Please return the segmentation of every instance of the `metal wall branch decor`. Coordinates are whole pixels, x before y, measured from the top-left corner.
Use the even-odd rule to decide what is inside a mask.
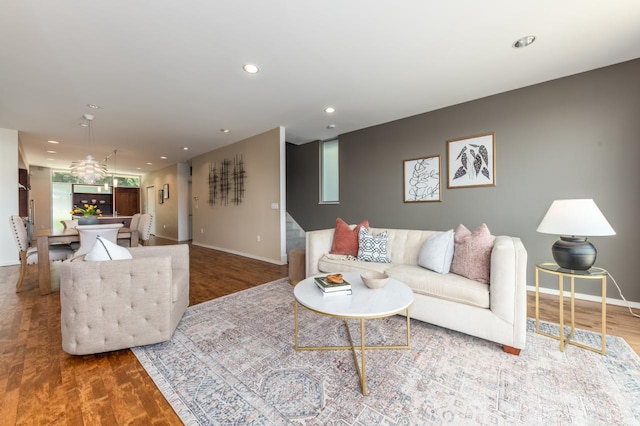
[[[209,189],[209,196],[208,201],[209,205],[215,205],[217,200],[221,205],[226,205],[231,201],[234,205],[238,205],[242,202],[245,192],[244,183],[246,175],[243,158],[236,155],[232,161],[228,159],[223,159],[218,166],[215,162],[210,162],[208,179]],[[233,188],[233,193],[229,196]]]
[[[496,186],[495,171],[495,133],[487,133],[479,135],[457,139],[447,141],[448,169],[448,188],[458,188],[473,187]]]
[[[440,155],[429,157],[404,160],[404,203],[415,202],[426,202],[441,201],[440,180]]]

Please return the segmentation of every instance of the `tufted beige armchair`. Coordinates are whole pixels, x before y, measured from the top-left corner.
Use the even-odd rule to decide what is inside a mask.
[[[61,281],[60,286],[62,345],[65,352],[75,355],[83,355],[111,351],[165,341],[170,339],[189,303],[189,247],[185,244],[139,247],[128,248],[133,257],[129,260],[95,261],[85,261],[83,255],[63,262],[60,271]]]

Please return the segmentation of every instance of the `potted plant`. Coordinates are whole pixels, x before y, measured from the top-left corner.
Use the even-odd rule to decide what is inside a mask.
[[[98,209],[96,205],[84,204],[84,208],[81,208],[76,205],[75,204],[73,209],[70,213],[73,215],[82,215],[82,217],[78,219],[78,225],[90,225],[98,223],[98,217],[102,217],[102,213],[100,209]]]

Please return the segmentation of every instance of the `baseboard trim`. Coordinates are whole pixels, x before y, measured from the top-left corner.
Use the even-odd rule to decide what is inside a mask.
[[[621,299],[617,299],[609,297],[607,297],[606,302],[608,304],[626,307],[630,307],[636,309],[640,309],[640,303],[636,302],[628,301],[628,302]],[[575,296],[576,299],[601,303],[602,300],[600,296],[589,295],[576,292]],[[543,294],[549,294],[557,296],[559,295],[559,290],[555,289],[551,289],[543,287],[539,287],[539,292]],[[528,291],[535,293],[535,285],[528,285],[527,288]],[[570,291],[563,291],[564,297],[569,298],[571,297]]]
[[[266,258],[247,253],[242,252],[205,244],[200,243],[192,242],[192,245],[198,246],[211,249],[217,250],[228,253],[238,255],[249,258],[266,262],[278,265],[283,265],[287,264],[286,259],[284,262],[275,260],[270,258]]]

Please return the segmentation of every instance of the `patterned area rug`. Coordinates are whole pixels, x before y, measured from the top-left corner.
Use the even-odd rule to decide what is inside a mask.
[[[640,360],[622,338],[608,336],[606,356],[570,346],[560,353],[557,341],[534,333],[533,320],[529,321],[527,346],[520,356],[506,355],[499,345],[415,320],[411,322],[412,350],[376,350],[367,352],[368,397],[362,395],[351,351],[294,351],[293,346],[293,287],[284,279],[191,307],[186,312],[171,341],[134,349],[135,354],[186,425],[247,424],[261,425],[270,424],[396,425],[425,424],[572,424],[640,424]],[[348,340],[344,323],[339,319],[322,316],[300,308],[300,345],[346,345]],[[394,317],[367,321],[366,338],[368,344],[401,344],[405,334],[405,317]],[[597,347],[600,343],[599,335],[579,330],[577,339]],[[359,336],[359,323],[354,321],[349,323],[354,337]],[[549,332],[553,325],[544,324]]]

